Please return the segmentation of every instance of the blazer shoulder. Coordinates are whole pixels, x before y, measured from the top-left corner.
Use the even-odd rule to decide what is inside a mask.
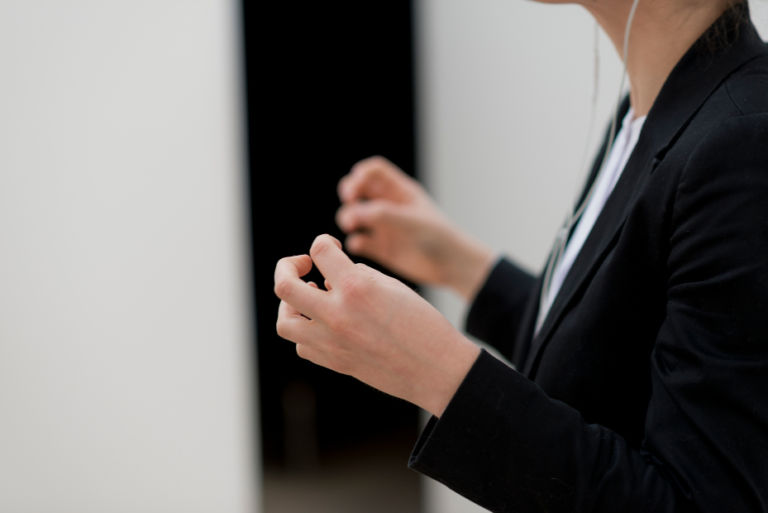
[[[768,191],[768,111],[730,116],[716,125],[710,125],[708,132],[687,152],[685,165],[681,169],[676,184],[672,211],[675,224],[687,226],[682,220],[701,211],[707,219],[699,228],[718,219],[728,222],[738,220],[739,236],[732,234],[723,240],[747,240],[751,237],[758,237],[761,241],[759,245],[764,248],[768,247]],[[732,216],[723,216],[730,208]]]
[[[766,51],[760,56],[746,63],[725,80],[723,89],[729,100],[740,114],[764,113],[768,111],[768,73],[768,46]]]

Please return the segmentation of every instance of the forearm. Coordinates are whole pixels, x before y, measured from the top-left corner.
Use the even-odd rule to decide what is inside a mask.
[[[446,257],[443,266],[444,285],[452,290],[468,302],[472,300],[485,281],[497,257],[490,248],[459,231],[453,231],[448,237],[450,249],[445,249]]]

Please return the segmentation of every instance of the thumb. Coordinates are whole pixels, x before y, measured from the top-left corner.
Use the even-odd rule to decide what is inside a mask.
[[[341,244],[337,239],[329,235],[325,234],[316,237],[310,249],[310,256],[317,267],[328,283],[333,284],[355,269],[355,265],[349,257],[343,252]]]

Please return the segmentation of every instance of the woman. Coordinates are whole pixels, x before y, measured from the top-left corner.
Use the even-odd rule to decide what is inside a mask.
[[[348,258],[337,241],[326,235],[317,238],[307,254],[282,259],[275,269],[275,291],[282,300],[276,326],[281,336],[296,343],[298,355],[416,404],[433,414],[412,454],[410,465],[493,511],[768,512],[768,292],[768,50],[751,25],[747,4],[725,0],[586,0],[582,2],[625,56],[631,91],[617,116],[622,128],[615,138],[607,137],[582,198],[553,253],[541,278],[532,276],[465,235],[448,223],[419,186],[381,157],[360,162],[338,186],[343,205],[337,218],[350,253],[365,255],[418,282],[448,286],[471,302],[466,328],[515,363],[516,371],[473,344],[408,287]],[[315,264],[326,279],[325,288],[300,280]]]

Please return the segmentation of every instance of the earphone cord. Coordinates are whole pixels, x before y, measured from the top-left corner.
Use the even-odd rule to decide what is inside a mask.
[[[551,302],[549,298],[552,276],[563,256],[570,232],[580,219],[594,192],[597,180],[595,177],[588,191],[574,212],[569,215],[557,235],[552,253],[547,263],[544,274],[540,298],[539,311],[534,333],[537,333],[542,325]],[[602,160],[602,165],[606,165],[606,160],[613,147],[617,126],[617,118],[620,107],[627,76],[627,64],[631,27],[640,0],[634,0],[629,13],[625,29],[622,52],[623,66],[618,96],[609,134]],[[597,24],[594,42],[595,74],[594,90],[592,100],[592,111],[590,117],[589,135],[591,135],[592,128],[594,121],[598,95],[599,59],[597,35]]]

